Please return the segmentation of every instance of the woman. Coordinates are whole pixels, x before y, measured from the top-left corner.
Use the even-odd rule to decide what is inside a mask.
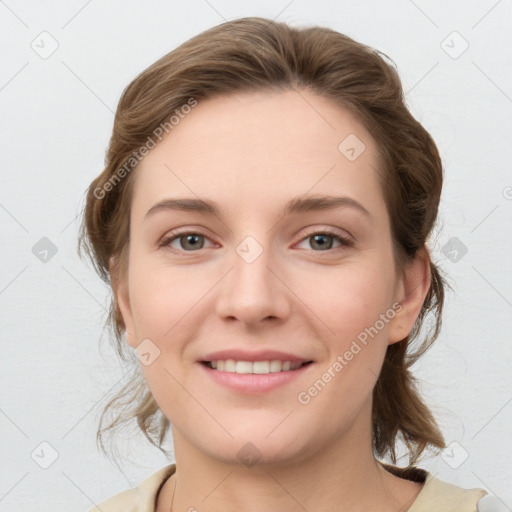
[[[162,450],[164,437],[171,428],[176,463],[166,466],[140,484],[101,503],[93,510],[112,511],[322,510],[428,512],[494,510],[483,489],[466,490],[438,479],[415,465],[426,448],[444,449],[444,440],[434,418],[418,394],[409,368],[436,338],[441,324],[444,282],[425,245],[436,218],[442,186],[442,164],[433,139],[406,109],[399,76],[380,53],[328,28],[297,29],[261,18],[245,18],[222,24],[196,36],[146,69],[125,90],[118,106],[104,170],[88,188],[81,243],[114,293],[111,314],[121,356],[127,343],[138,356],[134,377],[108,406],[122,411],[97,437],[134,418],[148,439]],[[399,447],[405,448],[410,460],[406,468],[395,467]],[[424,319],[434,318],[430,331]]]

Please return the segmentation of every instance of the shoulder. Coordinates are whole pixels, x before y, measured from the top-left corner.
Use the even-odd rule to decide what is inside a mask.
[[[486,491],[480,488],[466,489],[439,479],[426,471],[425,484],[408,512],[431,512],[434,510],[437,512],[501,512],[499,500],[491,496],[487,495]]]
[[[137,487],[126,490],[114,495],[90,509],[86,512],[154,512],[155,508],[155,499],[162,485],[175,471],[175,464],[171,464],[160,469],[141,482]]]
[[[122,511],[129,512],[134,512],[139,510],[138,501],[139,503],[137,488],[133,488],[119,493],[98,504],[94,507],[88,510],[87,512],[118,512]]]

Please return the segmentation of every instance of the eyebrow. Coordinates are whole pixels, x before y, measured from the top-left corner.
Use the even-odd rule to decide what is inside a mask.
[[[301,196],[294,198],[287,202],[281,213],[282,218],[295,213],[305,213],[309,212],[330,210],[343,207],[351,207],[357,209],[367,217],[371,217],[370,213],[362,204],[350,197],[336,196],[318,196]],[[167,198],[157,203],[149,209],[145,216],[145,219],[161,211],[172,211],[174,210],[203,213],[219,217],[223,216],[221,210],[218,204],[210,200],[195,198]]]

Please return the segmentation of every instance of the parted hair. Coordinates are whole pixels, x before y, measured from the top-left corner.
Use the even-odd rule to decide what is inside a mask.
[[[126,274],[130,232],[130,213],[134,172],[137,162],[133,156],[171,117],[193,101],[232,93],[268,90],[306,89],[347,109],[365,126],[377,143],[381,164],[379,177],[390,220],[395,264],[402,270],[427,244],[437,216],[442,186],[443,170],[439,152],[430,134],[412,115],[406,105],[402,84],[393,61],[383,53],[329,28],[313,26],[300,28],[258,17],[249,17],[226,22],[200,33],[161,58],[138,75],[124,90],[118,103],[104,168],[87,189],[78,246],[79,254],[88,256],[102,279],[114,290],[113,271],[123,279]],[[414,327],[406,338],[388,346],[383,365],[373,392],[372,420],[373,450],[376,457],[389,457],[395,463],[399,441],[406,445],[410,465],[414,465],[426,448],[440,449],[445,447],[443,436],[432,414],[421,397],[410,368],[437,338],[441,325],[445,282],[437,266],[430,260],[431,284]],[[108,320],[117,354],[128,365],[130,376],[126,383],[104,407],[97,432],[97,441],[106,455],[104,438],[134,420],[150,442],[161,450],[170,423],[160,410],[144,380],[138,361],[132,353],[126,354],[125,327],[113,292]]]

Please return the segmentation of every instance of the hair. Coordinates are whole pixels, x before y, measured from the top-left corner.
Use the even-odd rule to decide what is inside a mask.
[[[432,262],[426,245],[436,219],[442,188],[443,170],[439,152],[431,136],[408,110],[396,66],[387,55],[334,30],[317,26],[300,28],[258,17],[249,17],[223,23],[195,36],[158,60],[142,72],[124,89],[117,108],[103,171],[92,182],[87,190],[78,248],[81,257],[84,250],[102,279],[114,288],[114,274],[122,279],[126,276],[130,231],[130,210],[135,168],[138,160],[133,156],[158,133],[161,126],[169,126],[168,119],[193,101],[241,92],[272,90],[306,89],[347,109],[366,127],[377,143],[382,164],[379,170],[383,193],[390,219],[395,265],[402,270],[424,249],[429,259],[431,284],[413,329],[405,339],[388,346],[381,371],[373,391],[372,419],[373,451],[376,457],[390,457],[395,464],[397,443],[405,442],[409,457],[409,465],[415,464],[426,448],[444,449],[445,442],[434,417],[420,396],[410,368],[437,338],[441,325],[445,281],[436,265]],[[134,419],[148,440],[160,450],[171,423],[161,412],[144,380],[137,360],[132,357],[130,365],[132,372],[128,382],[103,409],[96,438],[105,454],[104,435],[113,432]],[[126,363],[123,320],[113,292],[107,324],[111,327],[117,353]],[[103,428],[107,413],[112,413],[115,418]],[[413,340],[418,346],[412,351]]]

